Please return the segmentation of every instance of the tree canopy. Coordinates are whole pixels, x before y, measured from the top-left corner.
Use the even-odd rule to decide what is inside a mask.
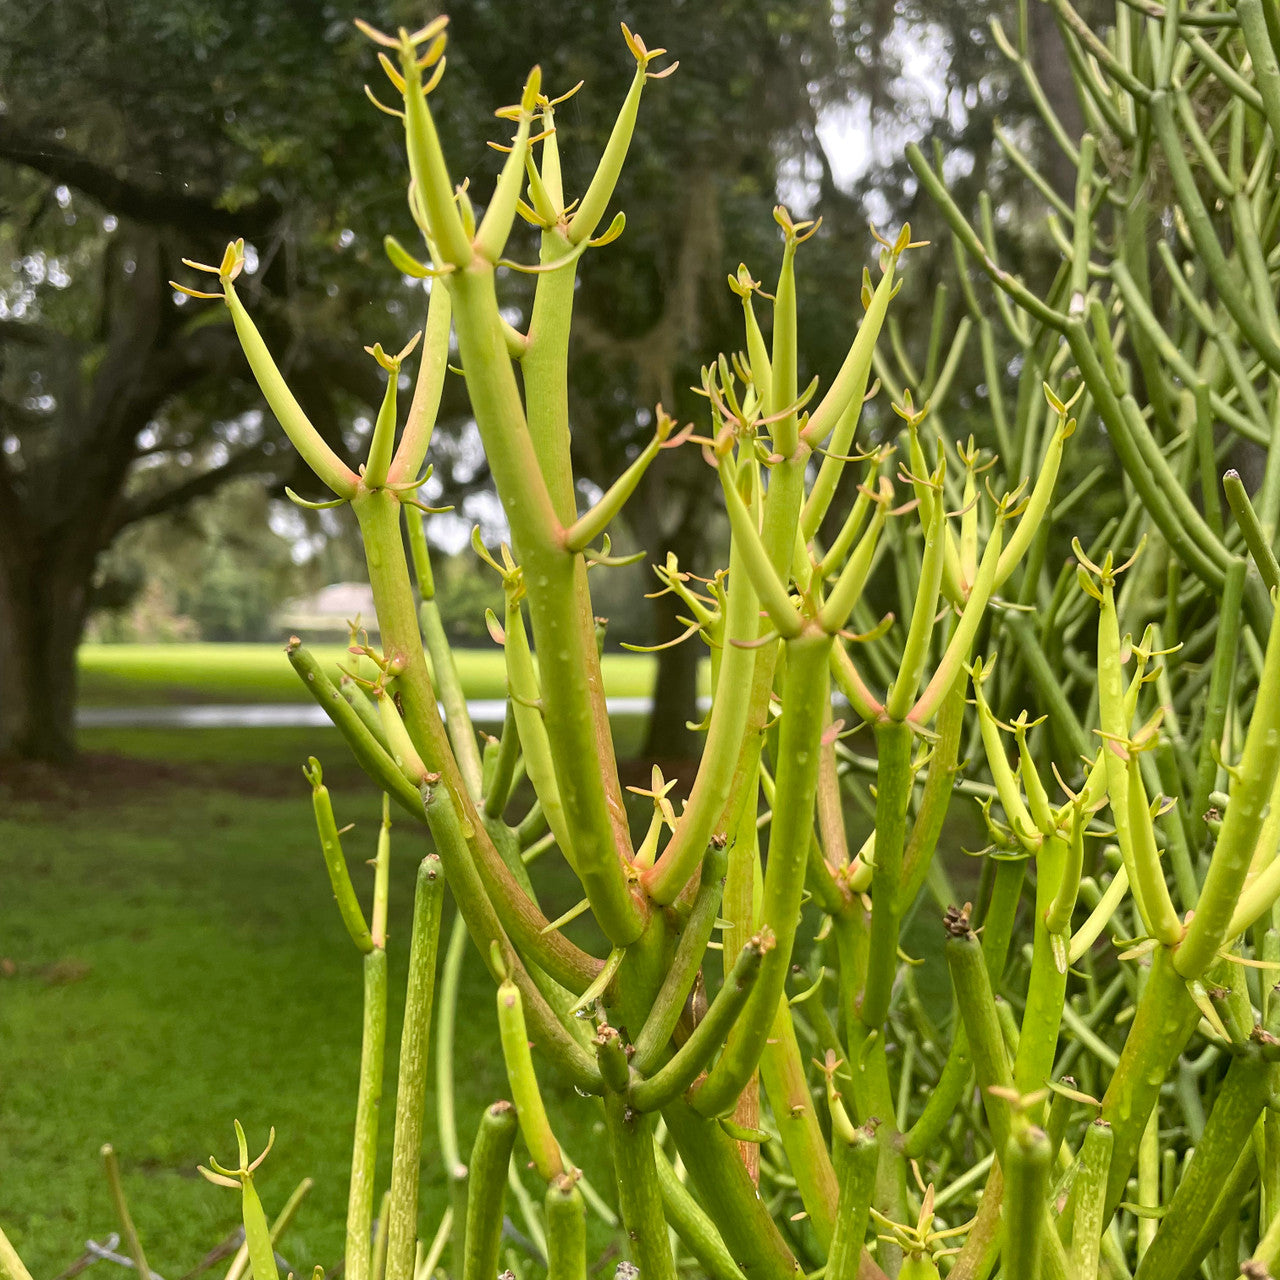
[[[388,27],[421,21],[421,9],[399,3],[254,5],[245,0],[110,5],[98,0],[58,0],[0,11],[0,174],[0,729],[0,748],[57,759],[70,754],[75,654],[105,550],[129,525],[179,508],[237,476],[258,475],[278,490],[294,477],[294,461],[265,424],[221,310],[179,297],[168,287],[185,257],[216,259],[227,238],[244,234],[251,248],[250,300],[316,423],[341,454],[352,453],[380,393],[379,372],[359,348],[375,341],[399,345],[420,323],[421,303],[384,259],[382,236],[411,228],[399,175],[400,133],[358,91],[373,69],[353,16]],[[657,400],[687,421],[701,411],[690,391],[700,364],[734,342],[725,274],[742,261],[767,281],[778,253],[771,208],[782,194],[827,224],[799,264],[819,322],[802,337],[811,371],[829,375],[856,309],[869,210],[892,220],[911,209],[915,188],[894,160],[903,134],[936,137],[956,155],[956,181],[989,182],[990,128],[998,111],[1021,111],[985,25],[989,6],[852,7],[830,1],[722,0],[712,5],[578,1],[548,8],[489,2],[466,4],[452,19],[450,152],[471,157],[473,193],[483,201],[499,158],[484,145],[499,134],[491,111],[517,94],[529,49],[552,50],[543,81],[554,94],[587,83],[560,111],[568,188],[578,187],[604,142],[629,72],[617,25],[625,19],[682,60],[680,72],[648,97],[617,203],[628,215],[626,234],[584,273],[578,296],[572,410],[581,469],[599,484],[614,476],[638,444]],[[695,571],[701,562],[708,477],[693,455],[656,470],[633,508],[632,533],[655,561],[672,552]],[[486,477],[462,447],[469,414],[458,383],[447,392],[436,477],[446,494],[483,485]],[[693,652],[666,659],[661,704],[674,710],[653,732],[678,754],[693,693]],[[843,154],[858,142],[859,122],[873,126],[868,163]],[[660,600],[652,629],[659,641],[677,633]],[[931,61],[927,86],[919,85],[921,57]]]

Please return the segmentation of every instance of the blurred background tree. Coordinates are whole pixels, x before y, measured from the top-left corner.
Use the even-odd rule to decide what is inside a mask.
[[[0,752],[59,761],[74,753],[75,650],[96,605],[120,609],[180,561],[188,592],[173,608],[206,637],[257,637],[293,547],[345,538],[342,519],[276,518],[277,540],[243,544],[243,503],[280,500],[286,482],[306,491],[261,409],[220,308],[177,297],[168,286],[183,256],[216,260],[227,238],[243,234],[252,246],[249,301],[315,422],[343,454],[357,453],[380,394],[378,372],[359,347],[377,340],[400,346],[424,308],[382,257],[383,233],[409,238],[396,125],[374,113],[357,88],[370,74],[367,48],[350,27],[357,13],[383,27],[422,22],[421,5],[231,0],[52,0],[0,10]],[[680,73],[648,94],[617,204],[628,213],[625,236],[583,271],[577,307],[572,415],[581,472],[602,486],[645,439],[657,401],[683,420],[699,420],[698,366],[737,342],[737,310],[724,278],[742,260],[767,286],[779,252],[772,205],[824,220],[824,231],[799,258],[806,298],[808,375],[831,375],[859,313],[858,280],[872,248],[867,219],[889,226],[916,214],[917,186],[899,158],[905,140],[930,136],[946,150],[955,185],[993,192],[1004,219],[1027,229],[1018,247],[1029,272],[1044,247],[1018,211],[1039,206],[991,145],[996,117],[1020,128],[1027,108],[987,28],[1009,0],[915,4],[877,0],[570,1],[550,7],[475,0],[454,13],[444,123],[450,154],[471,156],[473,189],[482,200],[497,166],[491,109],[513,98],[537,49],[551,93],[587,84],[559,113],[568,189],[580,186],[606,136],[630,72],[617,29],[624,20],[682,60]],[[630,538],[656,562],[673,553],[691,572],[706,570],[719,529],[706,523],[714,480],[693,449],[666,456],[628,510]],[[456,549],[471,524],[496,519],[459,379],[446,390],[430,493],[460,508],[435,522],[435,537]],[[698,652],[692,644],[663,652],[647,753],[668,758],[689,752]],[[907,347],[919,338],[951,257],[941,252],[917,257],[899,320]],[[669,595],[615,620],[610,639],[661,642],[680,632]],[[949,418],[989,439],[977,370],[954,385]],[[1053,30],[1035,42],[1053,94]],[[648,589],[640,568],[626,590],[608,588],[615,601]],[[311,555],[315,575],[340,562]],[[523,279],[507,281],[519,306]]]

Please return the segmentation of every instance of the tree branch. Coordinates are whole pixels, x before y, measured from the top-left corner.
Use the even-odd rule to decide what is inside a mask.
[[[171,227],[193,235],[207,234],[227,237],[261,233],[279,218],[282,211],[276,202],[265,197],[231,212],[218,207],[211,200],[177,191],[142,185],[47,137],[29,133],[0,114],[0,159],[22,166],[81,192],[118,216],[146,225]]]
[[[200,473],[156,494],[142,495],[122,505],[113,523],[111,534],[112,538],[130,524],[157,516],[179,508],[200,497],[207,496],[232,479],[278,463],[279,459],[270,459],[260,446],[253,446],[236,453],[223,464]]]
[[[48,346],[64,344],[68,341],[67,336],[36,322],[17,321],[0,319],[0,340],[28,346]]]

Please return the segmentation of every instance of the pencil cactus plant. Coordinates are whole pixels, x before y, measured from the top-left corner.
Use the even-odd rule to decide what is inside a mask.
[[[1080,170],[1073,206],[1013,152],[1054,208],[1063,269],[1044,298],[999,267],[989,209],[976,230],[918,150],[911,160],[954,231],[966,316],[950,326],[940,310],[924,365],[876,347],[914,243],[909,228],[879,242],[845,360],[826,386],[801,386],[795,258],[817,227],[777,210],[782,255],[768,294],[745,266],[728,279],[743,314],[743,348],[704,367],[705,421],[681,427],[658,407],[651,443],[588,511],[577,508],[566,378],[575,281],[581,259],[624,230],[608,207],[646,85],[675,68],[624,27],[635,75],[594,178],[576,199],[562,189],[555,105],[535,69],[511,108],[504,167],[483,210],[451,175],[432,117],[445,66],[446,20],[389,35],[364,26],[391,85],[409,159],[408,204],[422,248],[386,241],[394,269],[429,282],[424,331],[370,351],[389,376],[363,468],[347,467],[306,420],[235,290],[244,247],[231,244],[205,297],[225,302],[265,398],[302,457],[360,522],[382,635],[363,676],[337,681],[296,641],[288,657],[386,796],[370,916],[363,914],[318,763],[307,765],[320,839],[341,917],[365,965],[365,1015],[345,1267],[354,1280],[492,1280],[503,1262],[526,1274],[586,1280],[588,1211],[612,1222],[640,1276],[1050,1278],[1269,1275],[1280,1260],[1280,1004],[1271,985],[1280,962],[1280,629],[1273,628],[1280,451],[1267,453],[1257,510],[1230,472],[1221,510],[1218,459],[1240,439],[1269,447],[1277,420],[1280,332],[1275,313],[1280,21],[1265,0],[1192,5],[1125,0],[1104,40],[1063,0],[1052,0],[1092,131],[1078,145],[1048,120]],[[721,571],[698,580],[672,559],[654,570],[709,653],[711,700],[698,772],[681,804],[657,770],[642,814],[625,804],[604,694],[589,576],[612,566],[608,531],[647,468],[671,448],[698,449],[718,475],[731,536]],[[489,628],[505,655],[509,697],[501,736],[476,735],[435,603],[420,487],[453,341],[511,537],[477,554],[504,585],[505,611]],[[435,847],[418,874],[390,1187],[379,1211],[373,1163],[383,1079],[390,803],[428,827]],[[452,1022],[467,936],[493,976],[508,1095],[485,1112],[466,1162],[448,1103]],[[1062,493],[1073,435],[1105,428],[1135,502],[1053,564],[1097,475]],[[418,1202],[430,1022],[438,999],[442,1133],[434,1150],[454,1189],[445,1217],[423,1233]],[[610,1149],[584,1177],[563,1152],[538,1084],[555,1072],[602,1116]],[[949,380],[977,333],[998,453],[947,432]],[[270,1236],[241,1133],[240,1168],[210,1174],[243,1190],[250,1265],[271,1274]],[[517,1140],[544,1195],[541,1211],[515,1176],[532,1245],[502,1254],[504,1207]],[[550,857],[563,859],[584,895],[570,916],[547,919],[537,884]],[[537,274],[533,306],[521,330],[499,305],[504,267]],[[990,842],[979,862],[964,856],[953,815],[976,800]],[[887,392],[901,427],[867,429],[863,404]],[[435,991],[444,886],[459,909]],[[568,918],[587,912],[604,942],[594,950],[569,939]],[[1040,101],[1024,40],[997,33]],[[537,261],[519,265],[518,220],[535,228]],[[995,304],[980,305],[970,263],[995,280]],[[418,357],[408,412],[398,406],[400,374]],[[1147,182],[1156,155],[1169,182]]]

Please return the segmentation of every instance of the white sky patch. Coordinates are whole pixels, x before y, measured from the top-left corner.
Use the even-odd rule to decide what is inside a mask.
[[[427,532],[431,544],[450,555],[459,553],[469,545],[472,529],[478,525],[484,543],[491,547],[510,539],[510,532],[503,509],[495,493],[486,490],[467,495],[459,509],[428,517]]]
[[[309,530],[304,516],[292,503],[285,500],[272,500],[268,507],[268,526],[274,534],[290,543],[290,556],[294,564],[303,565],[323,550],[327,539],[325,532]]]
[[[882,112],[873,120],[869,99],[857,98],[822,109],[816,129],[838,187],[847,191],[876,168],[894,163],[910,142],[924,143],[934,122],[943,118],[956,127],[963,127],[968,115],[960,95],[948,92],[944,75],[952,57],[944,30],[935,24],[897,20],[886,43],[901,65],[901,73],[889,88],[895,108],[892,114]],[[820,170],[816,156],[798,156],[782,164],[778,196],[795,213],[804,215],[817,200]],[[886,222],[890,215],[889,203],[872,191],[867,200],[867,212],[873,222]]]

